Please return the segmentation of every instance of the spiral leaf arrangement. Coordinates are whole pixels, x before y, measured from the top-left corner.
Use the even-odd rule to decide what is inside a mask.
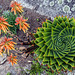
[[[44,65],[47,64],[48,66],[49,67],[54,71],[58,70],[56,71],[60,72],[63,68],[63,70],[67,70],[72,71],[72,68],[75,67],[75,19],[73,18],[70,19],[65,16],[64,18],[63,16],[61,17],[59,16],[53,19],[55,20],[52,22],[48,20],[45,20],[47,21],[43,23],[41,28],[38,28],[36,33],[34,35],[36,39],[35,40],[35,44],[39,47],[35,49],[35,52],[37,55],[38,60],[42,60],[42,64]]]

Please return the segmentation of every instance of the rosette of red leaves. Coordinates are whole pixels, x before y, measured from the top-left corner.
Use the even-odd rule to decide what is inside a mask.
[[[15,21],[16,21],[15,25],[18,25],[18,23],[21,31],[21,28],[24,32],[24,34],[26,30],[28,30],[29,25],[26,23],[27,19],[25,19],[21,16],[22,17],[17,17]]]
[[[10,40],[14,39],[12,38],[3,37],[5,38],[1,41],[0,46],[0,50],[4,50],[3,51],[8,53],[9,55],[9,50],[14,50],[15,48],[14,49],[14,44],[17,44],[14,42]]]
[[[8,62],[12,64],[13,67],[13,64],[17,64],[17,58],[16,60],[17,56],[13,56],[12,52],[11,55],[7,57],[7,60],[10,61]]]
[[[10,5],[11,9],[12,7],[11,12],[15,11],[14,12],[15,16],[16,14],[16,12],[22,13],[23,12],[23,8],[20,3],[18,3],[15,1],[11,1]]]
[[[9,22],[6,22],[7,19],[3,18],[3,16],[1,16],[0,19],[0,33],[1,35],[1,30],[2,30],[6,33],[8,29],[9,31],[8,26],[9,26],[13,27],[7,23]]]

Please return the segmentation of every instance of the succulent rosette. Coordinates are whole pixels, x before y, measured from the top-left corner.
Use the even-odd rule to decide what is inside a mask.
[[[15,16],[17,12],[22,13],[23,12],[23,8],[20,3],[19,3],[15,1],[11,1],[10,5],[11,9],[12,7],[11,12],[15,11],[14,12]]]
[[[2,30],[6,33],[9,29],[8,30],[8,26],[12,27],[11,24],[10,26],[6,20],[8,19],[5,19],[2,15],[0,18],[0,33],[1,35],[1,30]]]
[[[13,67],[13,64],[17,64],[17,58],[16,60],[17,56],[13,56],[12,52],[11,55],[7,57],[7,60],[10,61],[8,62],[12,64]]]
[[[5,36],[0,43],[0,50],[2,50],[0,52],[4,51],[2,52],[7,52],[9,55],[9,50],[15,50],[14,46],[16,43],[10,40],[14,39],[12,38],[8,38]]]
[[[38,28],[36,33],[34,35],[36,39],[35,42],[35,44],[39,47],[35,49],[35,53],[37,54],[37,59],[42,61],[43,66],[44,65],[47,64],[48,66],[49,67],[54,71],[58,70],[56,71],[60,72],[63,68],[63,70],[67,70],[72,71],[72,68],[75,67],[75,19],[73,18],[70,19],[65,16],[64,18],[63,16],[61,17],[59,16],[53,19],[55,20],[52,22],[48,20],[45,20],[47,21],[43,23],[41,28]]]
[[[19,25],[19,29],[21,30],[22,29],[24,33],[27,31],[30,26],[29,26],[27,22],[26,24],[27,19],[24,19],[22,15],[21,17],[17,17],[15,21],[16,21],[15,25]]]

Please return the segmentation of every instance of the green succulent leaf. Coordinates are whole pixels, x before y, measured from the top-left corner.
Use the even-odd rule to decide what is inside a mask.
[[[61,71],[62,69],[72,71],[72,67],[75,67],[75,19],[73,18],[69,19],[69,18],[66,17],[68,16],[63,17],[63,16],[61,17],[59,16],[53,19],[55,20],[52,22],[48,20],[45,20],[47,21],[43,23],[41,28],[37,29],[37,31],[34,35],[36,39],[35,40],[35,44],[39,46],[38,49],[35,50],[35,53],[39,54],[37,55],[38,59],[41,58],[42,58],[42,63],[44,64],[48,64],[49,67],[53,70]]]

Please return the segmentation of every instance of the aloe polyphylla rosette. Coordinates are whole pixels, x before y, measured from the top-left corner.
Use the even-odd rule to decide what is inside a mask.
[[[42,64],[45,64],[43,65],[47,64],[48,66],[49,67],[53,70],[55,71],[56,69],[59,73],[62,69],[72,71],[72,67],[75,67],[75,19],[73,18],[70,19],[65,16],[64,18],[63,16],[61,17],[59,16],[53,19],[55,20],[52,22],[48,20],[45,20],[47,21],[43,23],[41,28],[38,28],[36,33],[34,35],[36,39],[35,40],[35,44],[39,46],[40,47],[36,48],[35,52],[37,55],[38,60],[42,60]]]

